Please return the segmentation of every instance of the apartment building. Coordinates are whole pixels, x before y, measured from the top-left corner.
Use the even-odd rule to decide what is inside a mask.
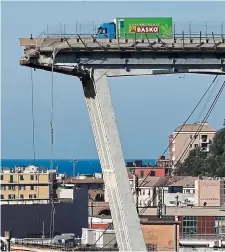
[[[207,155],[209,151],[209,147],[215,135],[216,131],[207,123],[205,123],[202,125],[199,123],[195,123],[193,124],[187,124],[182,127],[183,126],[180,126],[174,130],[173,134],[169,136],[169,145],[170,143],[169,156],[170,160],[176,163],[178,161],[183,162],[188,155],[189,151],[198,148]]]
[[[36,167],[31,165],[26,167],[18,167],[14,169],[5,169],[0,172],[0,181],[1,195],[0,193],[1,205],[6,201],[12,201],[14,202],[20,200],[20,201],[36,199],[49,199],[52,194],[54,198],[56,194],[55,192],[56,170],[41,170]]]

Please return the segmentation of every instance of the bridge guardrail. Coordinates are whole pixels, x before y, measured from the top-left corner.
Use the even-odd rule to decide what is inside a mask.
[[[184,34],[186,38],[189,38],[199,36],[201,34],[203,38],[212,37],[212,35],[220,37],[225,37],[225,21],[193,22],[178,22],[174,21],[173,24],[173,37]],[[48,36],[46,37],[65,36],[76,36],[77,34],[84,35],[97,35],[97,29],[100,24],[95,22],[89,22],[85,23],[77,22],[73,24],[61,24],[53,26],[47,25],[46,29],[37,37]],[[144,33],[143,38],[147,36]],[[127,34],[122,34],[125,35]]]

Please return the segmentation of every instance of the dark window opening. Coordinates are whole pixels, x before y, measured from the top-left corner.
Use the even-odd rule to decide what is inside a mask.
[[[111,216],[111,211],[108,209],[106,209],[101,211],[100,210],[99,215],[106,215]]]
[[[13,175],[10,175],[10,183],[13,183]]]

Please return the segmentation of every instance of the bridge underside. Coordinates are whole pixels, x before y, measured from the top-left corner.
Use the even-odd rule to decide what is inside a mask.
[[[147,41],[146,48],[138,48],[136,41],[130,41],[124,44],[118,44],[114,41],[109,45],[106,40],[100,43],[93,40],[71,39],[55,39],[37,40],[21,39],[21,45],[25,47],[24,54],[19,63],[24,66],[76,76],[80,78],[82,85],[92,127],[97,149],[103,173],[105,184],[109,197],[109,202],[117,241],[120,251],[146,251],[145,245],[138,216],[136,212],[133,196],[131,192],[116,122],[109,88],[106,77],[151,75],[186,73],[211,74],[225,74],[225,49],[224,42],[211,40],[204,46],[201,41],[194,42],[191,46],[184,41],[168,41],[167,44],[163,42]]]

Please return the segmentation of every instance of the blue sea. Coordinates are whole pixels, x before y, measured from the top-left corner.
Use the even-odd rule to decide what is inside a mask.
[[[88,174],[92,175],[95,173],[101,173],[101,167],[100,163],[98,159],[76,159],[75,168],[75,173],[76,175],[81,174]],[[43,167],[49,169],[50,167],[50,159],[38,159],[34,161],[35,160],[29,159],[2,159],[1,162],[1,167],[5,167],[14,168],[15,166],[19,166],[34,165],[38,167]],[[56,159],[52,162],[55,170],[57,168],[59,173],[64,173],[69,176],[73,176],[73,159]],[[154,166],[156,162],[156,159],[142,159],[144,165],[150,165]],[[134,159],[128,159],[124,161],[127,162],[133,162],[136,160]]]

